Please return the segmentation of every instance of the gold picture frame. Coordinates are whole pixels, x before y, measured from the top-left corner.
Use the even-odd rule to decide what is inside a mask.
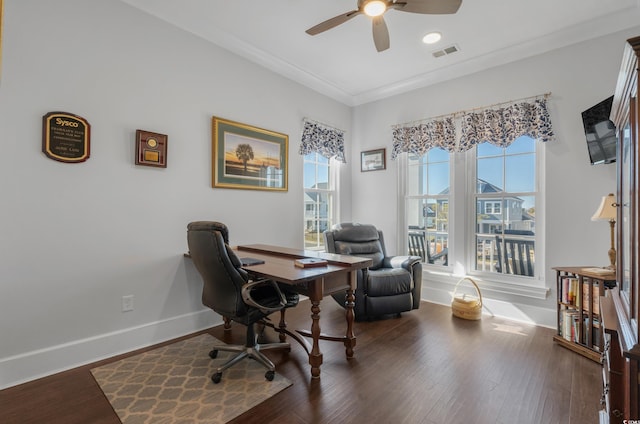
[[[213,116],[212,121],[212,188],[248,189],[272,191],[288,191],[288,135]]]

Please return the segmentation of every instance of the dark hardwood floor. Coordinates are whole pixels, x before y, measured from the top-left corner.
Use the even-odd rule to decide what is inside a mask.
[[[487,317],[479,321],[465,321],[452,317],[448,307],[423,302],[419,310],[381,321],[356,323],[357,346],[355,359],[346,360],[342,343],[320,342],[324,355],[321,379],[312,381],[304,350],[294,342],[290,353],[268,352],[280,373],[292,381],[293,385],[232,421],[232,423],[289,423],[293,424],[324,423],[420,423],[424,424],[489,423],[577,423],[584,424],[597,423],[601,386],[601,366],[552,342],[553,330]],[[46,423],[51,424],[118,424],[119,420],[90,373],[90,368],[121,358],[117,357],[0,391],[0,422],[6,424]],[[344,311],[329,298],[322,302],[322,332],[340,334],[344,332]],[[287,311],[289,328],[310,328],[309,301],[303,301],[297,308]],[[225,342],[243,343],[244,329],[235,323],[230,334],[225,334],[221,326],[207,331]]]

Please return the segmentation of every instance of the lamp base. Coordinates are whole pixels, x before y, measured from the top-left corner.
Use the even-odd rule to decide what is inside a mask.
[[[610,262],[610,266],[605,267],[614,271],[616,270],[616,252],[614,248],[610,248],[612,249],[609,249],[608,254]]]

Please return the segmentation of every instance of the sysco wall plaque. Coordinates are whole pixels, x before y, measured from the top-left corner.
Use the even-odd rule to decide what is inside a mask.
[[[43,116],[43,132],[42,151],[50,158],[62,162],[71,163],[84,162],[90,157],[90,124],[83,118],[73,114],[62,112],[50,112]]]

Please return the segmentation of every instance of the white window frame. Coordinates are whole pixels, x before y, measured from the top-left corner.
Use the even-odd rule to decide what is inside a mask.
[[[475,147],[463,153],[454,153],[450,155],[450,177],[451,185],[449,201],[449,225],[448,266],[423,263],[424,281],[432,281],[453,285],[464,276],[470,276],[482,283],[483,288],[501,293],[538,299],[546,299],[549,289],[545,281],[545,257],[544,250],[545,216],[545,144],[536,140],[536,201],[535,262],[534,277],[529,277],[491,272],[476,271],[474,259],[475,252],[476,190],[476,151]],[[398,251],[408,252],[407,221],[405,207],[407,187],[408,154],[404,153],[398,156],[398,241]]]
[[[334,225],[339,222],[339,203],[340,199],[339,195],[340,179],[340,162],[334,158],[328,160],[329,174],[329,185],[327,189],[309,188],[304,188],[304,175],[302,179],[303,208],[303,248],[307,250],[325,251],[324,244],[316,247],[306,247],[306,242],[304,238],[304,227],[306,224],[306,216],[307,205],[304,201],[306,192],[326,193],[331,200],[329,201],[330,209],[328,210],[327,227],[330,228]],[[306,162],[305,156],[302,156],[303,166],[303,175]]]

